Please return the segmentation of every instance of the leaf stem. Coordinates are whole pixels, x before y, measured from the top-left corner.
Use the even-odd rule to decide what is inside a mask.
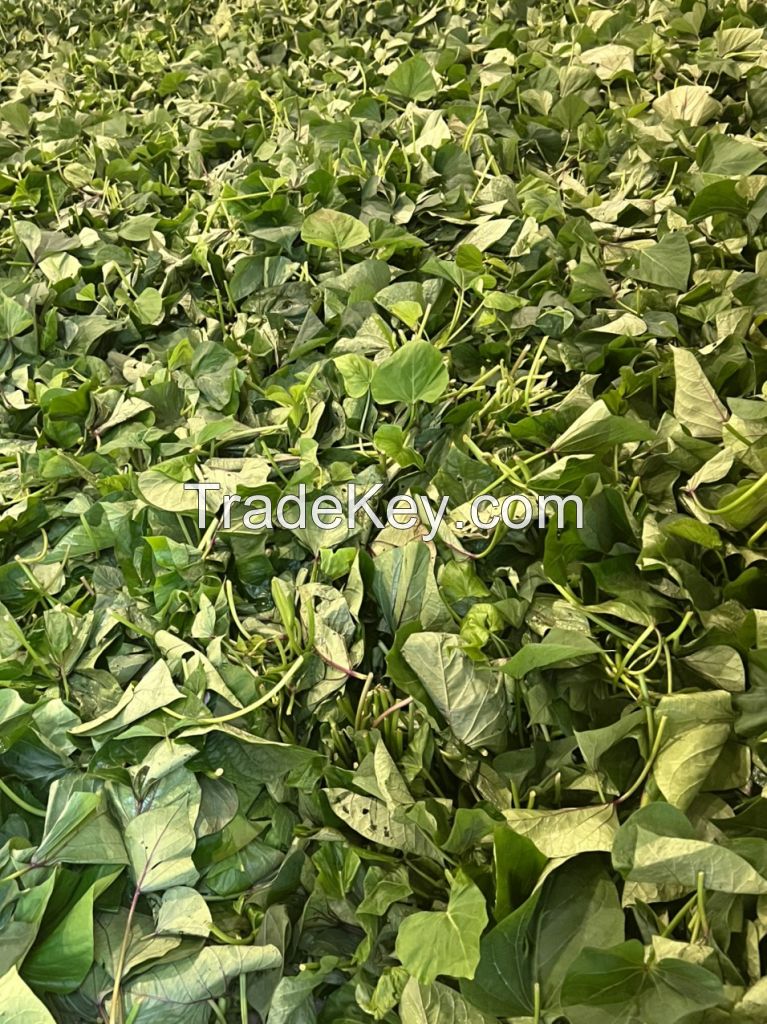
[[[127,917],[115,971],[115,975],[109,1017],[109,1024],[121,1024],[123,1017],[121,1001],[121,984],[124,971],[127,952],[130,942],[132,922],[140,894],[140,886],[137,881],[134,891]]]
[[[180,720],[205,726],[225,723],[244,716],[264,705],[285,687],[303,664],[304,657],[302,654],[279,681],[266,693],[250,704],[229,714],[204,719],[192,720],[183,715],[168,708],[164,708],[165,713]]]
[[[706,912],[705,903],[704,876],[704,872],[700,870],[697,874],[697,884],[696,895],[698,919],[705,938],[709,933],[709,924]]]
[[[208,1004],[213,1012],[214,1015],[219,1024],[227,1024],[226,1015],[217,1001],[212,998],[208,1000]]]
[[[667,937],[673,934],[674,930],[677,928],[684,918],[695,905],[698,899],[697,892],[688,900],[685,903],[677,913],[665,927],[661,933],[661,937]]]
[[[681,636],[694,616],[694,612],[688,609],[685,613],[679,625],[666,639],[667,644],[671,645],[674,652],[676,652],[679,645],[678,643]]]
[[[736,497],[713,509],[703,505],[696,497],[695,500],[700,509],[710,515],[719,516],[732,512],[744,505],[748,499],[754,495],[767,481],[767,473],[764,473],[744,491]]]
[[[386,709],[373,720],[372,724],[372,728],[377,728],[380,723],[390,715],[397,711],[409,706],[413,702],[414,698],[410,696],[395,703]]]
[[[247,982],[247,978],[244,973],[239,976],[239,991],[240,1013],[241,1024],[248,1024]]]
[[[0,878],[0,884],[14,880],[21,877],[36,866],[31,864],[17,870],[11,874]]]
[[[237,938],[229,935],[218,928],[215,924],[210,923],[210,933],[221,942],[228,945],[247,945],[252,943],[253,933],[245,937]]]
[[[27,812],[38,817],[46,818],[46,810],[35,807],[24,800],[19,796],[0,778],[0,790],[20,807]]]
[[[362,727],[362,725],[367,697],[373,682],[374,675],[371,671],[366,678],[360,696],[355,716],[354,728],[358,732]]]
[[[622,803],[629,799],[641,786],[648,776],[660,748],[665,728],[668,718],[664,715],[660,719],[652,748],[647,761],[639,776],[629,789],[622,795],[616,799],[615,803],[618,804]]]

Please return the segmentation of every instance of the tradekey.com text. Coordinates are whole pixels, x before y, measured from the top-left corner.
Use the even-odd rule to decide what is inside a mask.
[[[422,523],[429,531],[421,536],[424,541],[432,541],[445,521],[448,510],[448,497],[433,502],[426,496],[399,495],[389,499],[383,508],[376,511],[373,503],[385,485],[361,486],[350,482],[341,488],[345,501],[336,495],[324,494],[309,498],[305,484],[298,484],[295,493],[285,494],[275,503],[270,496],[259,494],[244,497],[234,494],[224,494],[219,510],[222,528],[231,529],[234,509],[246,529],[256,531],[276,529],[304,530],[310,520],[319,530],[334,530],[345,524],[350,530],[366,519],[379,531],[387,526],[402,530],[413,529]],[[541,528],[546,526],[550,515],[556,515],[558,530],[567,526],[565,511],[567,504],[572,502],[576,527],[580,529],[583,523],[583,500],[575,495],[539,495],[532,500],[525,495],[513,494],[500,499],[487,493],[473,498],[468,510],[468,521],[451,517],[451,525],[460,530],[470,528],[484,532],[493,530],[502,523],[510,530],[523,530],[534,524]],[[184,483],[184,490],[197,492],[198,527],[204,530],[207,525],[207,495],[221,491],[220,484],[212,482]]]

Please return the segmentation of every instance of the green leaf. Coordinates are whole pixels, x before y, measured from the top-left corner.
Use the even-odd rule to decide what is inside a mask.
[[[24,307],[14,300],[0,293],[0,340],[9,340],[23,333],[33,325],[34,319]]]
[[[50,863],[59,858],[62,851],[88,821],[98,814],[102,806],[102,798],[98,794],[90,792],[77,792],[71,794],[65,805],[53,798],[49,803],[43,836],[36,853],[36,863]]]
[[[422,57],[414,56],[402,62],[388,77],[385,84],[386,91],[393,95],[417,102],[429,99],[437,94],[437,80],[429,63]]]
[[[271,1024],[292,1024],[296,1021],[312,1021],[315,1016],[314,1009],[315,1000],[314,995],[315,989],[322,984],[336,966],[337,958],[329,955],[321,957],[319,964],[315,964],[296,975],[280,978],[268,1002],[269,1009],[268,1014]]]
[[[640,249],[630,258],[624,270],[625,276],[663,288],[670,288],[680,292],[686,290],[691,269],[692,261],[689,244],[685,235],[679,232],[671,232],[663,237],[660,241]]]
[[[441,863],[443,859],[439,849],[420,827],[402,813],[389,808],[380,800],[339,789],[329,789],[327,793],[334,814],[369,842],[391,849],[407,852],[417,856],[428,857]]]
[[[26,980],[40,990],[65,994],[76,991],[83,982],[93,962],[94,952],[93,910],[95,896],[107,886],[96,882],[79,898],[59,923],[38,942],[24,960],[23,975]],[[109,876],[110,881],[117,877],[117,871]]]
[[[135,314],[141,323],[145,325],[155,325],[161,322],[163,318],[163,301],[161,293],[156,288],[146,288],[139,294],[134,303],[133,308]]]
[[[531,671],[599,654],[600,648],[590,638],[579,632],[554,628],[548,632],[541,643],[533,643],[525,645],[508,661],[502,667],[502,671],[515,678],[522,678]]]
[[[395,950],[396,955],[412,976],[425,985],[429,985],[440,975],[472,979],[479,959],[479,940],[488,919],[483,894],[463,871],[459,869],[451,885],[449,901],[445,911],[425,911],[412,914],[403,921],[398,931]]]
[[[767,71],[763,4],[611,3],[468,4],[336,3],[325,9],[252,0],[33,3],[5,5],[0,53],[0,379],[0,983],[19,970],[18,998],[0,998],[0,1016],[23,1017],[27,999],[64,1024],[210,1024],[214,1019],[286,1024],[627,1024],[764,1024],[763,960],[767,914],[767,528]],[[589,968],[593,993],[567,1007],[561,984],[583,948],[612,954],[629,937],[643,947],[614,992]],[[486,530],[493,497],[518,516],[523,493],[544,517]],[[312,502],[333,496],[344,520],[325,531],[311,517]],[[472,911],[456,940],[448,909],[461,881]],[[294,522],[302,486],[308,503],[305,527],[282,526],[276,505]],[[349,526],[350,488],[375,495]],[[281,950],[262,971],[245,969],[261,946]],[[419,981],[395,956],[404,941],[417,973],[435,980]],[[727,997],[710,1005],[709,974]],[[214,484],[200,503],[191,483]]]
[[[718,213],[726,213],[742,219],[746,217],[749,209],[749,203],[739,193],[736,183],[732,181],[718,181],[706,186],[696,193],[687,210],[687,219],[691,224]]]
[[[193,779],[187,784],[179,784],[174,793],[172,802],[166,807],[157,807],[141,811],[127,823],[124,835],[135,883],[141,892],[147,893],[179,886],[191,885],[198,879],[198,872],[191,857],[196,845],[194,826],[200,803],[199,789]]]
[[[414,633],[405,641],[402,652],[404,659],[417,675],[429,696],[457,739],[469,747],[495,749],[501,746],[507,730],[507,713],[505,691],[499,675],[488,667],[474,662],[462,651],[457,638],[448,633]]]
[[[16,965],[20,965],[36,940],[42,920],[51,897],[56,879],[55,873],[51,871],[46,879],[39,884],[29,886],[18,895],[0,933],[0,975],[4,975]],[[0,1013],[2,1013],[2,1003],[0,1003]]]
[[[427,546],[420,541],[413,541],[400,547],[394,547],[385,551],[375,559],[372,590],[384,620],[390,632],[395,634],[400,627],[417,622],[426,629],[436,629],[448,624],[449,618],[434,577],[433,558]]]
[[[158,222],[157,218],[150,214],[141,214],[126,219],[119,229],[119,236],[127,241],[136,242],[148,241]]]
[[[183,482],[195,482],[190,460],[185,456],[160,462],[136,476],[136,487],[141,497],[151,506],[165,511],[184,512],[196,512],[198,507],[198,496],[196,492],[184,489]],[[213,509],[217,510],[220,504],[220,495],[214,495]]]
[[[611,414],[604,402],[600,400],[592,405],[584,412],[554,441],[552,448],[560,454],[565,454],[602,452],[627,443],[652,439],[653,433],[646,423]]]
[[[407,444],[407,436],[401,428],[393,424],[384,424],[376,430],[373,439],[376,449],[383,453],[403,468],[415,465],[423,469],[423,459],[417,451]]]
[[[159,659],[142,678],[137,684],[130,683],[118,702],[110,709],[92,721],[74,727],[70,730],[74,735],[89,736],[99,736],[107,733],[120,731],[130,724],[139,720],[159,708],[164,707],[180,699],[181,695],[173,683],[171,675],[165,662]]]
[[[355,218],[343,212],[331,209],[322,209],[311,214],[304,220],[301,230],[301,238],[305,243],[327,248],[344,251],[368,242],[370,236],[367,226]]]
[[[582,63],[594,65],[600,78],[604,80],[611,80],[621,73],[634,71],[634,52],[631,47],[617,44],[609,44],[587,49],[581,54],[579,59]]]
[[[473,981],[462,983],[461,990],[477,1008],[493,1015],[507,1017],[532,1015],[536,1001],[535,984],[540,985],[541,1007],[555,1012],[560,1004],[560,990],[571,963],[587,946],[612,944],[623,940],[624,923],[616,889],[595,858],[585,857],[568,863],[547,876],[544,882],[522,906],[506,917],[482,939],[480,962]]]
[[[186,886],[176,886],[166,890],[163,895],[157,918],[156,931],[158,935],[186,935],[207,938],[210,932],[212,921],[210,909],[202,896],[193,888]]]
[[[746,691],[746,676],[742,659],[736,650],[725,645],[712,645],[695,652],[682,659],[683,664],[689,667],[711,684],[732,693]]]
[[[282,958],[275,946],[208,946],[192,956],[175,962],[154,966],[135,977],[124,988],[124,1016],[130,1017],[135,1024],[207,1024],[210,1014],[209,999],[216,999],[224,994],[231,980],[243,974],[268,970],[280,965]]]
[[[558,810],[508,809],[503,812],[507,822],[517,833],[530,839],[541,853],[550,858],[569,857],[587,851],[610,851],[616,833],[618,821],[615,807],[609,804],[595,807],[565,808]]]
[[[39,264],[40,269],[51,284],[59,284],[63,282],[74,282],[79,276],[81,269],[81,264],[76,258],[67,253],[55,253],[42,260]]]
[[[694,437],[721,437],[723,426],[729,415],[702,370],[694,354],[688,350],[680,348],[673,348],[675,381],[674,414],[689,430]]]
[[[542,854],[531,840],[510,828],[501,826],[494,830],[493,837],[496,894],[493,915],[497,923],[520,906],[530,897],[548,859]]]
[[[731,177],[742,177],[753,173],[767,161],[767,156],[752,144],[739,141],[726,135],[715,133],[707,133],[700,144],[696,155],[701,170],[707,173],[725,175]]]
[[[653,102],[653,109],[665,120],[671,120],[682,121],[694,127],[705,123],[720,112],[721,108],[720,104],[711,97],[711,86],[678,86],[666,92]]]
[[[439,352],[426,341],[411,341],[406,343],[394,353],[376,366],[372,382],[372,395],[377,403],[386,405],[396,402],[402,402],[412,406],[418,401],[432,403],[437,402],[447,388],[449,380],[448,373]]]
[[[359,355],[351,353],[335,357],[334,362],[343,377],[344,385],[347,395],[353,398],[360,398],[368,393],[373,375],[374,367],[372,362]]]
[[[633,940],[605,950],[593,949],[583,950],[571,966],[563,987],[562,1000],[570,1020],[575,1024],[637,1024],[657,1019],[688,1019],[689,1015],[713,1007],[726,1004],[722,983],[714,974],[700,966],[676,959],[666,958],[646,964],[642,944]]]
[[[672,884],[690,892],[696,888],[698,877],[702,872],[704,889],[720,892],[758,895],[767,893],[767,878],[763,877],[745,860],[732,851],[714,844],[691,839],[657,835],[638,827],[632,867],[627,877],[632,881],[651,882],[656,885]]]
[[[667,723],[660,749],[653,765],[653,776],[660,790],[668,801],[684,811],[691,804],[720,755],[732,729],[731,700],[729,694],[719,691],[701,693],[675,694],[663,697],[656,710],[657,718],[666,717]]]
[[[12,968],[0,978],[0,1024],[55,1024],[55,1020],[43,1004],[26,985],[19,976],[16,968]]]
[[[403,990],[400,1003],[400,1012],[402,1024],[490,1024],[496,1018],[490,1018],[474,1007],[459,993],[453,989],[436,981],[429,985],[422,984],[415,978],[411,978]]]

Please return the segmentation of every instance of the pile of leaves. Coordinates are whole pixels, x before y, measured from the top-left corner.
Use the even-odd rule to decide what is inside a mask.
[[[32,1024],[489,1024],[500,1019],[539,1024],[758,1024],[767,1018],[767,477],[767,60],[765,4],[729,0],[495,1],[31,0],[3,4],[0,129],[0,1022]],[[380,506],[395,495],[450,499],[448,516],[434,539],[361,519],[352,528],[253,531],[221,515],[221,495],[340,494],[348,482],[381,487]],[[579,495],[584,517],[484,532],[466,524],[466,509],[478,495]],[[193,482],[220,483],[200,528]]]

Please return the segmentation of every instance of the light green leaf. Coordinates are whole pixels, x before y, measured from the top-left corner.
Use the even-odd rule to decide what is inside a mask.
[[[686,694],[675,694],[663,697],[656,710],[657,721],[665,716],[667,720],[662,745],[653,765],[653,777],[667,801],[682,810],[687,808],[700,790],[708,774],[714,765],[731,733],[732,714],[729,694],[720,690]]]
[[[132,1024],[207,1024],[210,1018],[209,1000],[218,998],[225,993],[230,982],[240,975],[258,971],[265,971],[280,965],[282,958],[276,946],[209,946],[188,958],[151,967],[128,982],[123,991],[124,1017],[130,1017]]]
[[[171,813],[165,810],[147,811],[129,823],[125,832],[125,841],[136,881],[142,891],[150,892],[193,883],[197,880],[198,873],[191,858],[195,845],[193,830],[187,826],[184,806]]]
[[[496,749],[502,746],[508,728],[505,690],[500,675],[488,666],[473,662],[461,648],[459,639],[450,633],[414,633],[405,642],[401,650],[404,659],[417,675],[437,709],[445,719],[456,738],[470,747]]]
[[[627,876],[629,880],[660,885],[678,885],[691,892],[695,889],[699,873],[703,874],[704,889],[728,893],[762,895],[767,893],[767,879],[761,875],[743,858],[725,847],[693,839],[658,835],[639,826],[637,830],[632,866]]]
[[[682,348],[673,348],[675,380],[674,415],[687,428],[694,437],[721,437],[723,426],[728,417],[727,411],[718,398],[712,386],[703,372],[693,352]]]
[[[382,424],[375,432],[373,439],[376,449],[395,461],[400,467],[405,468],[413,465],[423,468],[423,458],[415,449],[407,444],[407,436],[403,430],[395,424]]]
[[[95,899],[119,873],[115,871],[93,885],[80,897],[56,926],[38,942],[25,959],[23,969],[25,979],[42,990],[62,994],[74,992],[83,982],[93,962],[94,950],[93,908]]]
[[[761,27],[736,26],[725,28],[720,26],[714,34],[714,38],[719,56],[737,56],[741,59],[751,57],[755,59],[762,52],[764,41],[764,33]]]
[[[49,863],[54,861],[57,855],[70,838],[80,830],[88,820],[98,813],[102,805],[102,795],[90,792],[73,792],[64,806],[57,806],[57,802],[52,797],[49,802],[43,837],[35,856],[36,863]]]
[[[653,102],[653,110],[665,120],[675,120],[682,121],[692,126],[697,126],[705,123],[721,111],[721,105],[711,97],[712,88],[708,86],[693,86],[686,85],[676,87],[668,91]]]
[[[141,497],[147,504],[165,511],[182,512],[196,512],[198,508],[198,493],[192,490],[185,490],[183,486],[184,482],[195,482],[192,460],[184,456],[153,464],[151,468],[139,473],[136,479],[136,486]],[[216,511],[222,502],[220,492],[209,492],[205,495],[208,511]]]
[[[713,645],[701,649],[683,658],[682,662],[712,685],[731,693],[746,691],[746,676],[743,660],[736,650],[725,645]]]
[[[476,226],[462,239],[461,245],[473,245],[481,254],[489,249],[504,237],[513,225],[514,221],[508,218],[499,218],[489,220]]]
[[[210,909],[202,896],[193,888],[186,886],[178,886],[165,890],[157,917],[156,933],[160,935],[187,935],[208,938],[212,921]]]
[[[624,271],[628,277],[660,287],[673,289],[680,292],[686,291],[691,267],[691,254],[689,244],[685,235],[679,232],[673,232],[666,235],[658,242],[639,249],[631,257]]]
[[[550,858],[571,857],[586,851],[610,851],[618,826],[617,811],[612,804],[594,807],[574,808],[564,808],[560,810],[506,809],[503,813],[508,824],[519,834],[528,837],[544,855]]]
[[[351,828],[371,843],[419,856],[432,858],[441,864],[443,857],[439,850],[420,827],[408,819],[402,811],[390,810],[383,801],[340,789],[329,789],[327,793],[333,812]]]
[[[353,216],[333,209],[321,209],[305,218],[301,231],[301,238],[305,243],[340,251],[344,251],[365,243],[370,238],[367,226]]]
[[[55,253],[42,260],[39,265],[41,270],[51,284],[58,284],[67,280],[75,281],[78,277],[82,268],[80,263],[73,255],[66,253]]]
[[[374,366],[372,362],[364,357],[354,353],[348,353],[336,357],[333,361],[343,377],[344,385],[347,395],[353,398],[360,398],[367,394],[373,376]]]
[[[25,332],[34,323],[34,319],[24,307],[14,300],[0,293],[0,340],[9,340]]]
[[[2,930],[0,930],[0,975],[4,975],[15,966],[20,965],[36,940],[41,923],[52,894],[56,878],[55,872],[49,872],[44,881],[36,885],[31,885],[20,892],[6,915]],[[0,1002],[0,1021],[2,1018],[2,1002]]]
[[[0,1024],[56,1024],[55,1020],[43,1004],[19,976],[14,966],[0,978]]]
[[[164,707],[180,699],[183,695],[176,689],[167,665],[163,660],[158,660],[137,683],[129,683],[121,698],[115,706],[92,721],[73,727],[69,732],[79,736],[100,736],[106,733],[120,731],[130,724],[146,716],[159,708]]]
[[[150,214],[140,214],[135,216],[126,218],[118,230],[120,237],[128,241],[137,242],[143,242],[149,239],[158,222],[158,218]]]
[[[439,400],[449,383],[449,376],[440,353],[426,341],[412,341],[406,343],[393,354],[376,366],[372,382],[373,399],[380,404],[402,402],[411,405],[418,401],[433,403]]]
[[[163,317],[163,301],[161,293],[156,288],[146,288],[139,294],[134,303],[133,308],[136,315],[140,322],[145,325],[155,325],[161,322]]]
[[[632,442],[652,439],[655,435],[645,422],[611,414],[604,401],[600,400],[591,405],[562,433],[552,445],[552,449],[559,454],[571,454],[600,452]]]
[[[423,911],[412,914],[403,921],[398,931],[395,948],[396,955],[414,978],[426,985],[431,984],[440,974],[458,978],[473,978],[479,958],[479,939],[488,920],[484,897],[479,889],[463,871],[459,869],[452,883],[448,905],[445,911]]]
[[[462,995],[446,985],[436,981],[429,985],[421,984],[414,976],[408,982],[403,991],[399,1007],[402,1024],[494,1024],[495,1018],[488,1017],[469,1003]]]
[[[386,91],[396,96],[417,102],[429,99],[437,94],[437,81],[431,66],[423,57],[414,56],[401,63],[389,76],[385,84]]]
[[[584,51],[579,58],[580,62],[594,66],[600,79],[604,81],[610,81],[623,72],[634,73],[634,50],[627,46],[616,44],[609,44],[604,46],[594,47]]]

